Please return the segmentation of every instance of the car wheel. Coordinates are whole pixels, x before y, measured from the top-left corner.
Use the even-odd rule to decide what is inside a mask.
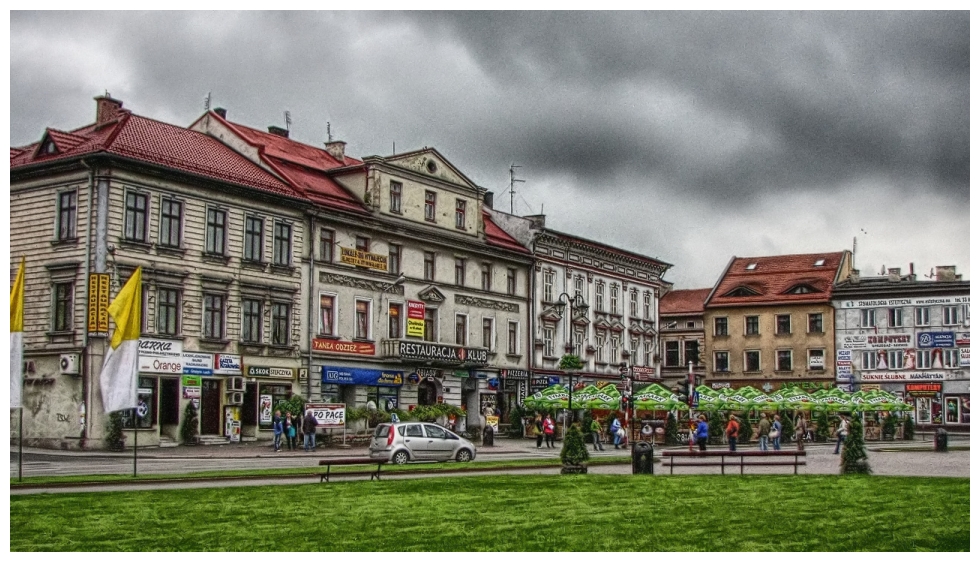
[[[472,456],[471,452],[467,449],[461,449],[456,456],[456,462],[468,462],[472,460]]]
[[[392,463],[400,465],[406,464],[409,460],[409,454],[405,451],[397,451],[392,457]]]

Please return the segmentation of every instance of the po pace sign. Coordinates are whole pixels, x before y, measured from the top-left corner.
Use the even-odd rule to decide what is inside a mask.
[[[468,348],[428,343],[399,342],[399,357],[407,359],[415,359],[432,360],[456,364],[464,362],[486,364],[488,355],[485,348]]]

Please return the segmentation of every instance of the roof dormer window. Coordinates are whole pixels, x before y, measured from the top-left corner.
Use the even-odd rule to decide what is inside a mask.
[[[747,287],[743,286],[739,286],[724,295],[726,297],[744,297],[755,296],[759,295],[759,293]]]
[[[751,263],[747,265],[745,269],[748,270],[755,270],[757,266],[757,263]]]
[[[815,293],[820,292],[810,285],[804,284],[800,284],[793,287],[785,293],[788,294],[804,294]]]
[[[54,154],[58,152],[57,148],[54,142],[49,140],[43,144],[41,148],[41,154]]]

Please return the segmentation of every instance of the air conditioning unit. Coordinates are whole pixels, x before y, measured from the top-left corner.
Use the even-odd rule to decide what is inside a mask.
[[[243,392],[233,392],[229,394],[227,403],[231,405],[239,405],[243,404]]]
[[[226,378],[226,392],[241,392],[245,390],[244,377],[235,376]]]
[[[61,354],[60,359],[60,373],[68,375],[80,375],[80,358],[79,354]]]

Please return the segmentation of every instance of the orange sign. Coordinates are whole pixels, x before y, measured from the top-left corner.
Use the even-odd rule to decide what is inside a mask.
[[[315,351],[361,355],[375,355],[375,344],[368,342],[352,342],[317,338],[312,340],[313,350]]]

